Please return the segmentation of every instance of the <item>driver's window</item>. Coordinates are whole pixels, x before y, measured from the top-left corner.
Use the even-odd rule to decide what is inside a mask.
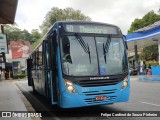
[[[68,38],[69,37],[63,37],[62,40],[63,38],[62,43],[63,57],[63,61],[66,62],[72,63],[70,52],[70,42]]]
[[[47,69],[51,68],[50,67],[49,61],[50,63],[49,58],[49,50],[48,43],[46,43],[46,59]]]

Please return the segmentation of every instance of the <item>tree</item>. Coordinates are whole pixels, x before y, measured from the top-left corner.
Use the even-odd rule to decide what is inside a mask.
[[[80,10],[74,10],[74,9],[69,7],[64,9],[60,9],[56,7],[54,7],[50,10],[52,11],[50,11],[46,14],[45,19],[40,27],[40,28],[42,32],[42,34],[46,33],[50,27],[55,23],[53,22],[64,20],[80,20],[91,21],[91,18],[82,14]]]
[[[34,43],[35,42],[41,38],[41,34],[39,33],[38,29],[33,29],[31,32],[31,36],[32,40],[31,38],[31,43]]]
[[[17,27],[17,25],[13,24],[15,25],[4,25],[4,33],[7,34],[8,43],[11,43],[9,42],[14,40],[15,41],[19,40],[24,41],[29,41],[32,45],[36,40],[40,39],[40,34],[37,29],[33,29],[31,33],[31,35],[27,30],[23,29],[25,30],[22,30]]]
[[[158,13],[160,16],[160,9],[159,7]]]
[[[157,61],[158,59],[158,45],[154,45],[150,46],[143,48],[141,55],[140,53],[140,58],[142,59],[149,60],[153,60]]]
[[[8,43],[13,40],[18,40],[19,38],[20,33],[20,29],[16,27],[18,26],[14,24],[15,25],[4,25],[4,33],[7,34],[8,42]]]
[[[137,18],[133,21],[135,22],[132,22],[130,29],[129,28],[128,33],[130,33],[141,28],[143,28],[144,24],[143,26],[143,22],[142,19],[139,19]]]
[[[132,22],[130,29],[129,28],[128,33],[134,32],[134,31],[149,25],[153,24],[155,22],[160,20],[160,15],[159,15],[155,13],[153,12],[155,11],[151,11],[149,12],[145,15],[144,15],[142,19],[138,19],[137,17],[134,21],[135,22]]]
[[[31,41],[31,35],[28,31],[24,29],[23,31],[20,31],[19,40],[26,41],[26,40]]]
[[[160,20],[160,15],[155,13],[153,12],[155,11],[151,11],[149,12],[145,15],[144,15],[142,19],[138,19],[137,17],[134,21],[135,22],[132,22],[130,29],[129,28],[128,33],[134,32],[135,31],[141,28],[145,27],[154,23],[155,23],[155,22]],[[140,53],[140,57],[141,59],[150,60],[157,60],[158,58],[158,46],[156,45],[151,45],[153,46],[144,47],[141,54]],[[160,8],[159,11],[160,13]]]

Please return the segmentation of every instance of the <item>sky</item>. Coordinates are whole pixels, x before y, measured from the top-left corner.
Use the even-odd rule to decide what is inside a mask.
[[[50,11],[52,7],[57,7],[63,9],[67,7],[71,7],[76,10],[80,10],[84,15],[89,16],[92,20],[92,21],[108,23],[116,25],[120,27],[123,33],[123,34],[127,34],[128,29],[129,29],[131,24],[134,20],[136,18],[141,18],[147,13],[152,10],[153,10],[156,14],[160,7],[160,0],[18,0],[17,13],[16,11],[15,21],[19,28],[23,30],[24,29],[28,30],[30,33],[32,29],[39,29],[39,26],[43,24],[42,23],[44,19],[46,14]]]

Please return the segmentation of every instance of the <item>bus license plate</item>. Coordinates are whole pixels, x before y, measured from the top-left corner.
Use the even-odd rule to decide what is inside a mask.
[[[102,101],[107,99],[107,97],[105,96],[96,96],[95,99],[97,101]]]

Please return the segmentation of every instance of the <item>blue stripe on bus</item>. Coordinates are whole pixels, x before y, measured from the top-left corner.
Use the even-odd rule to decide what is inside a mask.
[[[61,47],[57,46],[57,58],[58,72],[58,85],[57,85],[59,93],[58,95],[62,94],[63,91],[65,91],[65,87],[62,75],[61,61],[60,56],[60,48]],[[59,31],[58,24],[59,23],[56,23],[57,25],[57,36],[59,36],[59,32],[58,31]],[[61,98],[62,97],[58,96],[59,100],[59,104],[61,104]],[[58,37],[57,39],[59,39]],[[58,41],[57,40],[57,42],[58,42]]]
[[[63,92],[65,89],[64,83],[62,75],[61,61],[60,58],[60,49],[61,48],[57,47],[57,56],[58,60],[57,58],[58,62],[58,74],[59,82],[60,92]]]

